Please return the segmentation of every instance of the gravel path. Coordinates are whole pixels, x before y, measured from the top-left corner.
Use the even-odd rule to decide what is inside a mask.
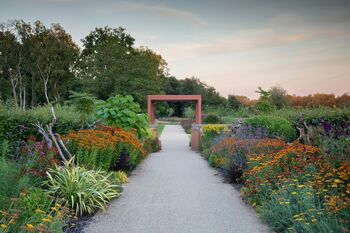
[[[269,228],[262,224],[257,217],[254,210],[243,203],[239,196],[239,192],[229,184],[225,184],[215,170],[210,168],[205,160],[198,154],[190,150],[188,137],[180,125],[167,125],[161,136],[163,148],[161,152],[151,154],[134,172],[124,190],[122,196],[111,203],[107,212],[97,214],[83,232],[90,233],[203,233],[223,233],[227,232],[234,233],[261,233],[270,232]]]

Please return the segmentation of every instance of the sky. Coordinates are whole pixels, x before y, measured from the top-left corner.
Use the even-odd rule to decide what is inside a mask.
[[[83,45],[80,40],[96,27],[110,26],[117,27],[121,26],[136,39],[136,46],[146,46],[162,56],[168,63],[169,73],[177,78],[196,77],[215,88],[224,96],[231,94],[258,98],[256,91],[259,85],[265,89],[277,85],[287,89],[289,94],[304,95],[316,93],[333,93],[337,95],[350,92],[350,0],[212,0],[193,1],[189,0],[163,1],[158,0],[142,1],[88,0],[0,0],[0,21],[6,21],[10,19],[22,19],[27,22],[41,21],[48,25],[52,23],[60,23],[79,45]]]

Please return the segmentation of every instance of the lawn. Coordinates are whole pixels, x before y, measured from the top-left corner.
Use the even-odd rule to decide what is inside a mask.
[[[157,125],[158,131],[158,136],[162,136],[161,135],[165,127],[165,125],[163,124],[159,124]]]

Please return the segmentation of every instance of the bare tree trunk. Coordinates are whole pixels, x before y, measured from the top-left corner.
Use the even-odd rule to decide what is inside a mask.
[[[47,78],[44,82],[44,87],[45,97],[48,104],[50,104],[49,97],[48,96],[47,83],[48,85],[48,80]]]
[[[16,90],[18,83],[18,79],[15,79],[13,73],[12,74],[12,69],[10,69],[10,77],[12,88],[14,100],[17,105],[18,105],[18,100]]]
[[[23,92],[23,103],[22,110],[25,111],[26,109],[26,90],[24,87]]]
[[[36,76],[32,75],[31,82],[31,107],[34,107],[36,103],[36,99],[35,86],[35,77]]]

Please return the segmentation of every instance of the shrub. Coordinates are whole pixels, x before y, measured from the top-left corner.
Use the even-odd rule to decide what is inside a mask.
[[[195,115],[195,112],[192,107],[186,107],[184,110],[184,114],[186,118],[190,119],[194,119]]]
[[[62,199],[64,205],[74,210],[78,215],[91,214],[100,209],[105,210],[110,200],[120,195],[120,190],[119,186],[114,184],[109,180],[113,173],[108,173],[101,170],[88,170],[82,167],[72,165],[71,163],[67,163],[62,167],[57,167],[48,171],[48,179],[45,183],[49,195],[52,195]]]
[[[229,108],[233,110],[237,110],[242,107],[244,106],[242,104],[237,97],[233,95],[229,95],[227,100],[227,104]]]
[[[254,108],[255,112],[260,113],[268,113],[273,111],[277,109],[268,101],[266,100],[259,100],[254,106]]]
[[[273,116],[260,115],[258,116],[257,116],[245,119],[244,124],[245,125],[251,125],[255,127],[259,127],[261,128],[268,129],[269,133],[271,137],[275,137],[282,138],[287,141],[292,141],[296,139],[297,135],[296,130],[292,125],[287,119],[281,117]]]
[[[221,123],[220,117],[214,114],[208,114],[203,120],[205,124],[217,124]]]
[[[37,107],[24,112],[19,110],[15,108],[11,108],[4,106],[0,104],[0,141],[5,139],[9,141],[12,148],[18,146],[20,141],[23,141],[30,136],[34,136],[37,138],[43,137],[38,132],[37,128],[33,125],[39,122],[43,124],[48,124],[52,119],[51,109],[49,106]],[[91,115],[86,115],[86,121],[81,121],[80,113],[76,111],[74,107],[66,106],[61,106],[57,105],[59,106],[55,106],[57,121],[53,129],[54,133],[65,134],[72,130],[78,130],[84,127],[88,123],[92,123],[95,118]]]
[[[124,97],[120,95],[116,95],[115,97],[112,97],[105,101],[102,101],[98,104],[97,115],[98,118],[103,120],[109,125],[121,128],[125,130],[135,129],[139,138],[142,139],[150,138],[152,135],[150,131],[150,123],[148,115],[141,112],[140,106],[134,102],[133,97],[128,95]]]
[[[115,177],[118,184],[123,184],[128,182],[128,178],[127,174],[123,171],[120,170],[120,171],[115,172]]]
[[[14,197],[18,197],[22,189],[27,189],[32,186],[33,180],[29,175],[21,174],[22,172],[21,170],[15,162],[9,161],[1,157],[0,162],[0,175],[1,173],[0,180],[0,209],[7,209],[10,204],[9,199]]]
[[[81,130],[77,132],[72,132],[62,138],[66,141],[69,148],[76,156],[77,163],[93,169],[98,168],[105,170],[118,169],[131,170],[147,155],[142,144],[132,132],[127,132],[122,129],[113,127],[98,126],[98,129],[92,130]]]

